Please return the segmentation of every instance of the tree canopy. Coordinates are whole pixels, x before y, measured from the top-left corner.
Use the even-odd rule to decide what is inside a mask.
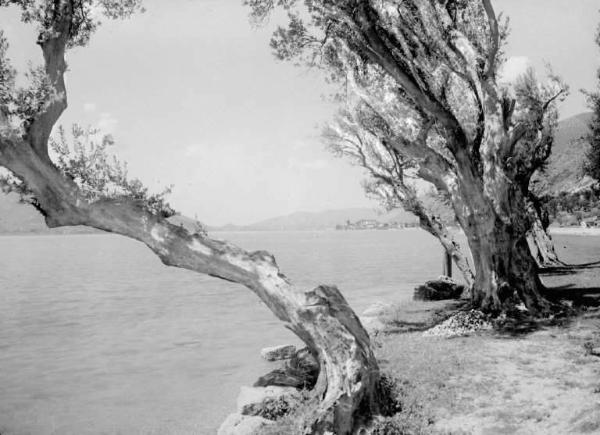
[[[358,99],[362,103],[351,108],[369,112],[367,129],[414,167],[417,174],[449,199],[460,224],[467,235],[476,263],[476,302],[484,308],[499,311],[503,303],[514,295],[534,311],[548,305],[541,302],[541,285],[533,264],[518,271],[522,266],[533,261],[525,246],[525,237],[533,222],[526,212],[530,178],[534,172],[542,167],[551,150],[553,131],[557,119],[556,102],[566,95],[566,86],[552,73],[548,84],[540,84],[532,72],[528,72],[513,86],[504,86],[499,80],[499,71],[504,59],[503,45],[508,35],[508,22],[497,16],[490,0],[465,1],[317,0],[246,0],[255,21],[265,20],[276,7],[284,9],[289,17],[288,23],[274,33],[271,44],[276,56],[280,59],[320,68],[327,72],[329,79],[339,85],[338,98],[342,101]],[[498,264],[499,257],[506,258],[509,264]]]

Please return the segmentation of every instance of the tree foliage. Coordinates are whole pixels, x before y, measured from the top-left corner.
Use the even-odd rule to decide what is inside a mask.
[[[504,57],[503,45],[508,35],[507,21],[496,15],[491,0],[341,0],[247,0],[254,20],[263,21],[275,7],[283,8],[288,13],[288,24],[275,32],[271,42],[275,55],[280,59],[322,68],[331,80],[339,85],[338,98],[352,102],[350,110],[360,110],[355,118],[368,121],[361,126],[380,143],[397,152],[404,165],[412,166],[419,177],[430,183],[449,200],[459,222],[467,236],[478,270],[476,300],[484,309],[499,310],[503,300],[515,294],[533,310],[539,309],[541,283],[537,277],[533,260],[527,252],[525,237],[533,223],[526,211],[531,175],[542,167],[550,152],[557,115],[556,103],[566,96],[566,86],[552,73],[547,84],[541,84],[530,71],[512,86],[505,86],[497,80]]]
[[[175,212],[166,200],[166,196],[171,192],[171,187],[167,187],[161,192],[152,194],[139,179],[128,177],[127,164],[119,161],[116,156],[110,154],[109,148],[115,144],[111,135],[102,135],[100,131],[92,128],[84,129],[78,125],[72,125],[70,139],[63,128],[59,126],[57,138],[50,138],[50,146],[55,155],[54,161],[61,172],[77,184],[85,199],[91,202],[106,199],[128,198],[137,202],[151,213],[164,217],[171,217]]]
[[[0,0],[0,7],[15,6],[20,8],[22,21],[26,23],[32,23],[36,25],[38,34],[38,43],[56,36],[56,24],[61,21],[61,17],[68,17],[68,26],[64,36],[68,38],[67,47],[82,46],[87,44],[91,36],[101,23],[101,17],[106,17],[112,19],[121,19],[130,17],[135,12],[143,11],[142,0],[72,0],[65,2],[46,0]]]
[[[110,148],[115,144],[111,135],[104,135],[99,130],[90,127],[85,129],[76,124],[71,127],[70,136],[61,125],[56,135],[50,138],[50,147],[55,165],[64,176],[71,180],[78,186],[80,198],[91,203],[104,200],[117,200],[121,199],[135,202],[143,209],[157,216],[164,217],[174,216],[175,212],[165,198],[171,193],[171,186],[158,193],[151,193],[147,187],[138,179],[129,177],[126,163],[119,161],[115,155],[110,152]],[[14,192],[20,194],[22,202],[29,203],[39,208],[39,202],[26,184],[12,174],[8,173],[0,176],[0,188],[5,192]]]
[[[66,69],[66,65],[60,55],[68,48],[85,45],[101,23],[101,16],[113,19],[130,17],[135,11],[142,11],[141,0],[70,0],[65,2],[34,0],[0,0],[0,7],[14,6],[21,9],[23,22],[36,25],[38,33],[38,42],[44,53],[44,65],[32,66],[26,71],[22,86],[17,86],[17,72],[12,66],[7,54],[9,43],[0,30],[0,114],[4,134],[29,136],[45,148],[49,145],[53,153],[57,169],[78,185],[80,199],[90,202],[109,199],[129,199],[151,213],[165,217],[173,215],[174,211],[166,200],[170,187],[159,193],[150,193],[140,180],[128,177],[126,166],[109,153],[109,147],[115,144],[111,136],[103,136],[96,130],[73,125],[69,136],[61,126],[56,130],[54,137],[50,137],[53,125],[66,106],[66,92],[63,75]],[[20,193],[23,200],[39,208],[39,202],[23,181],[11,174],[5,174],[0,179],[3,189]]]

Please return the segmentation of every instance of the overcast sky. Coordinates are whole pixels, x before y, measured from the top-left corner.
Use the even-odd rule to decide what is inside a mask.
[[[61,121],[66,126],[73,122],[96,125],[113,134],[117,142],[116,154],[129,163],[130,172],[154,188],[174,184],[171,202],[179,211],[213,225],[229,223],[246,224],[266,218],[294,212],[377,205],[364,197],[360,184],[361,171],[330,155],[318,140],[318,127],[332,115],[334,109],[321,98],[326,88],[318,74],[278,62],[271,55],[268,43],[272,27],[257,29],[250,27],[242,0],[148,0],[145,12],[129,20],[106,23],[94,36],[89,46],[71,51],[68,56],[69,107]],[[600,64],[600,54],[593,42],[595,27],[600,20],[598,0],[495,0],[495,7],[511,16],[512,30],[507,53],[511,58],[506,74],[516,74],[530,64],[543,74],[545,62],[549,62],[571,87],[571,97],[561,106],[563,118],[588,110],[578,89],[595,86],[595,70]],[[0,24],[13,44],[10,53],[16,64],[23,67],[29,59],[39,63],[40,56],[32,29],[20,24],[16,13],[3,8],[0,12]]]

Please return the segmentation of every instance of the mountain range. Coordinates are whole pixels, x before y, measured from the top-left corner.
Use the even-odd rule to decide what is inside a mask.
[[[544,170],[532,178],[532,188],[535,193],[543,195],[555,195],[561,192],[567,192],[572,193],[587,189],[594,184],[594,180],[583,174],[583,166],[589,145],[584,136],[589,132],[589,123],[592,117],[592,113],[583,113],[560,121],[556,131],[551,155]]]
[[[343,224],[348,220],[353,222],[365,219],[373,219],[383,222],[415,222],[417,218],[403,210],[395,210],[391,212],[382,214],[374,209],[366,208],[350,208],[346,209],[330,210],[319,212],[299,212],[279,217],[272,218],[244,226],[239,225],[209,226],[205,229],[212,231],[293,231],[334,229],[337,224]],[[42,216],[34,208],[29,205],[19,203],[17,194],[0,194],[0,234],[71,234],[94,233],[98,231],[84,227],[68,227],[53,229],[47,229]],[[174,224],[180,225],[192,232],[197,231],[200,224],[193,219],[185,216],[177,215],[168,219]]]
[[[583,163],[588,145],[583,138],[588,130],[588,124],[591,118],[591,113],[583,113],[559,122],[555,137],[552,154],[544,171],[534,177],[532,183],[535,193],[555,195],[560,192],[575,192],[588,188],[594,181],[583,174]],[[317,212],[298,212],[283,216],[271,218],[249,225],[228,225],[217,227],[208,227],[208,231],[266,231],[271,230],[292,231],[333,229],[336,225],[366,219],[373,219],[383,222],[415,222],[416,218],[411,214],[399,209],[382,215],[374,209],[366,208],[350,208]],[[17,194],[0,194],[0,233],[27,233],[36,234],[91,233],[97,231],[84,227],[72,227],[53,229],[47,228],[41,215],[31,206],[19,203]],[[174,223],[192,230],[197,229],[197,224],[193,219],[178,215],[169,219]]]
[[[346,209],[341,209],[329,210],[318,212],[298,212],[283,216],[268,219],[249,225],[244,226],[228,225],[220,227],[209,227],[210,231],[288,231],[321,230],[334,229],[337,224],[344,224],[348,221],[355,222],[361,220],[376,220],[383,223],[392,222],[400,222],[404,223],[415,222],[416,218],[414,215],[403,210],[395,210],[386,213],[382,213],[374,209],[368,208],[350,208]]]

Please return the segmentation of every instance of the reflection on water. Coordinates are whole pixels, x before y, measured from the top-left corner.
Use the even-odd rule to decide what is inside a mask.
[[[115,235],[0,237],[0,433],[7,434],[210,434],[233,408],[239,385],[249,385],[270,366],[259,358],[260,347],[295,341],[253,294],[239,286],[183,270],[168,268],[141,244]],[[216,235],[251,249],[265,249],[274,253],[282,270],[299,286],[313,286],[320,283],[337,284],[358,312],[374,301],[408,298],[415,284],[440,274],[441,249],[434,239],[419,230],[398,231],[221,233]]]

